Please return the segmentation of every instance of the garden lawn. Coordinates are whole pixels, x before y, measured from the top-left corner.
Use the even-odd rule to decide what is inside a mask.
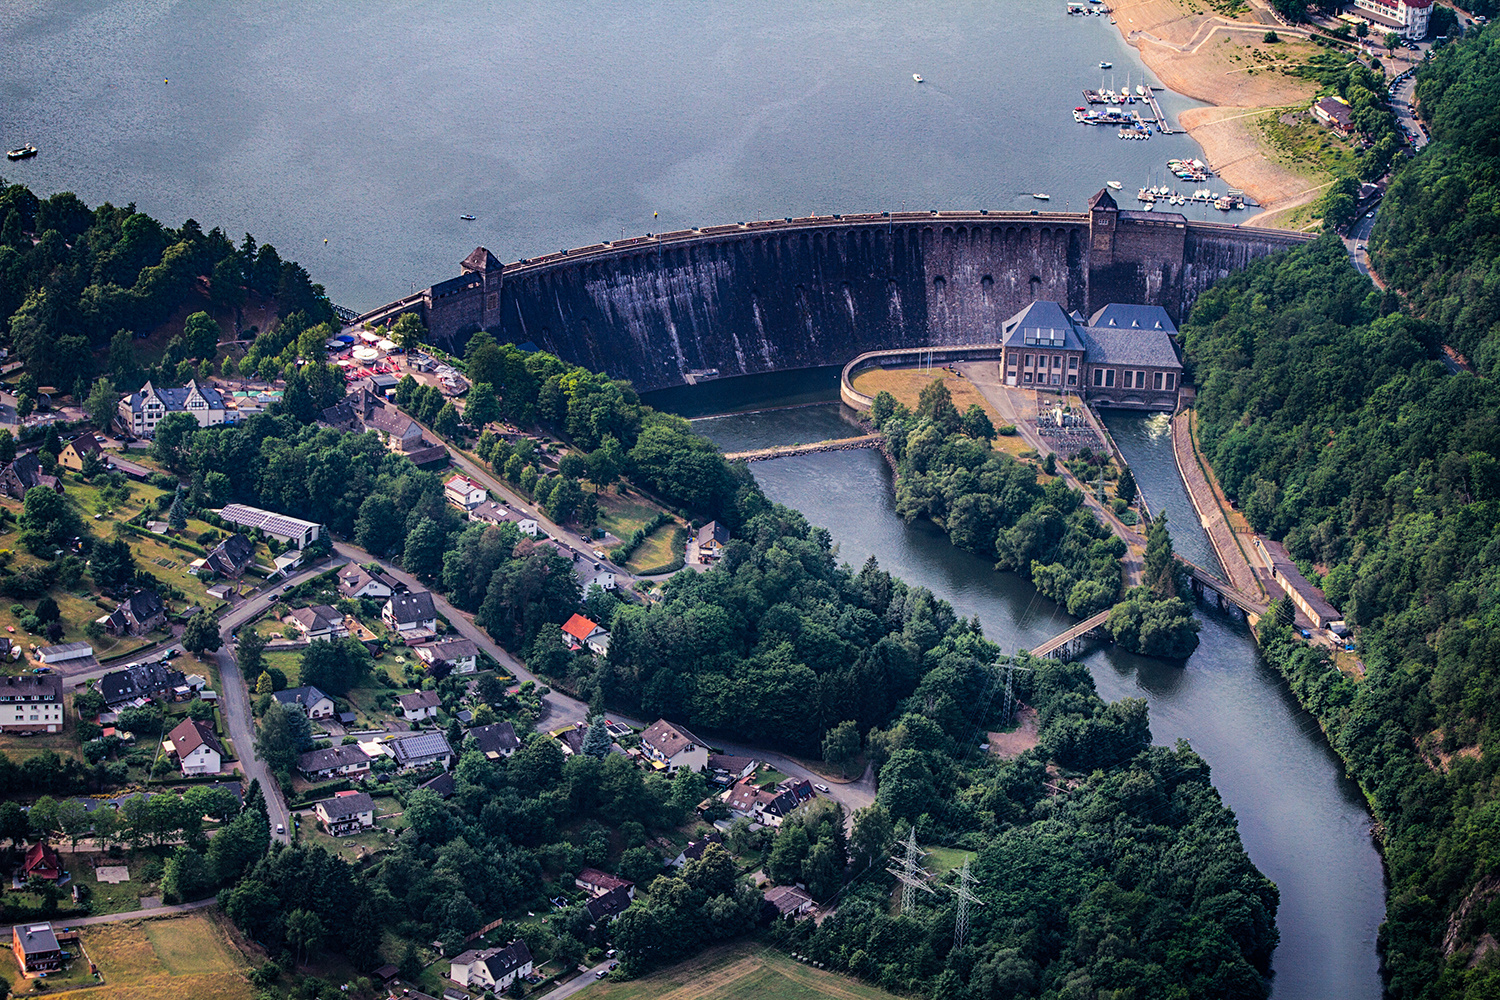
[[[626,563],[626,570],[639,575],[649,575],[654,572],[665,572],[667,567],[683,557],[686,538],[686,534],[677,523],[671,522],[657,529],[639,546]]]
[[[599,509],[597,526],[608,531],[623,542],[627,540],[637,530],[649,522],[660,512],[660,508],[636,496],[626,497],[610,491],[595,491]]]

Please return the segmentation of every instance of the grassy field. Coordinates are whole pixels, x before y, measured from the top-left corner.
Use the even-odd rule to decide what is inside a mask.
[[[589,1000],[760,1000],[770,996],[781,1000],[811,1000],[815,998],[835,998],[839,1000],[888,1000],[895,995],[829,972],[813,969],[769,948],[754,944],[743,944],[711,950],[692,960],[635,981],[617,983],[605,980],[579,994]]]
[[[995,408],[969,380],[941,368],[922,370],[911,368],[894,368],[890,369],[868,369],[855,375],[853,385],[856,390],[872,397],[882,391],[890,392],[897,400],[912,410],[916,409],[921,391],[934,380],[941,379],[949,390],[955,406],[962,415],[972,404],[979,404],[997,429],[1006,422]],[[1016,457],[1030,448],[1019,435],[995,437],[993,448]]]
[[[318,845],[348,861],[355,862],[372,853],[388,849],[394,845],[395,837],[387,830],[398,832],[407,825],[404,815],[390,816],[380,816],[383,811],[399,810],[401,805],[393,798],[376,799],[376,828],[360,834],[342,837],[333,837],[318,830],[316,815],[310,811],[301,815],[301,840],[305,843]]]
[[[964,862],[973,857],[974,852],[954,848],[934,847],[928,849],[928,856],[925,860],[925,865],[929,871],[941,875],[951,870],[962,866]]]
[[[197,1000],[251,1000],[255,992],[245,977],[249,965],[217,922],[218,918],[201,912],[165,920],[142,922],[133,921],[87,928],[83,933],[83,945],[105,978],[105,984],[85,994],[91,1000],[156,1000],[163,997],[191,997]]]
[[[596,491],[599,513],[597,526],[609,532],[621,541],[626,541],[637,530],[653,519],[660,510],[656,506],[636,496],[626,497],[608,491]]]
[[[625,568],[638,575],[649,575],[653,572],[664,572],[668,566],[683,557],[686,541],[686,532],[674,522],[665,525],[655,531],[641,544],[627,561]]]

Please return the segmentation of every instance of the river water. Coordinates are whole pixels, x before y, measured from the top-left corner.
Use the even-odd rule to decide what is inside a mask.
[[[1373,1000],[1381,995],[1375,935],[1384,913],[1383,869],[1369,836],[1370,820],[1360,796],[1310,716],[1301,710],[1279,676],[1263,663],[1243,621],[1215,610],[1200,609],[1201,645],[1184,667],[1128,654],[1109,645],[1094,649],[1084,657],[1103,698],[1146,697],[1154,742],[1167,745],[1184,738],[1211,764],[1214,785],[1237,816],[1241,836],[1254,863],[1281,888],[1278,924],[1282,939],[1273,959],[1275,1000]],[[842,559],[857,567],[872,553],[890,572],[931,589],[964,616],[978,615],[988,636],[1007,651],[1031,647],[1071,625],[1073,619],[1014,574],[995,572],[986,560],[954,548],[931,523],[905,524],[895,513],[892,474],[883,459],[872,450],[804,455],[750,466],[767,495],[830,529]],[[1153,510],[1167,510],[1176,549],[1202,565],[1216,566],[1210,546],[1194,515],[1174,463],[1165,417],[1117,413],[1107,422]],[[729,450],[827,438],[849,427],[834,404],[699,419],[693,426]]]
[[[1147,71],[1105,17],[1066,17],[1062,0],[1010,0],[1003,4],[834,0],[720,4],[681,0],[522,0],[480,6],[437,0],[266,0],[237,4],[176,0],[8,0],[0,5],[0,144],[34,142],[42,155],[2,170],[43,194],[72,189],[90,204],[131,202],[173,226],[189,216],[234,235],[249,231],[305,265],[338,303],[366,309],[458,273],[458,262],[481,243],[507,261],[646,232],[803,214],[935,208],[1032,209],[1036,192],[1050,193],[1049,208],[1078,210],[1108,180],[1121,180],[1126,194],[1163,175],[1167,158],[1203,155],[1186,134],[1120,142],[1114,128],[1081,126],[1071,119],[1083,88],[1140,83]],[[1162,105],[1171,117],[1194,102],[1163,92]]]

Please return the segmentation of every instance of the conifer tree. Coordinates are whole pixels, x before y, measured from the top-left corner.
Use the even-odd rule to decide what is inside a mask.
[[[581,748],[581,753],[602,760],[610,754],[612,739],[606,726],[603,714],[594,716]]]

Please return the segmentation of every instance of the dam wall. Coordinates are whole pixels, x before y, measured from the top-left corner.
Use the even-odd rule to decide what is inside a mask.
[[[1308,239],[1300,234],[1186,221],[1180,214],[1121,212],[1103,191],[1087,213],[917,212],[819,217],[715,226],[606,243],[503,265],[481,247],[462,263],[462,276],[361,316],[359,321],[390,322],[402,311],[420,311],[434,340],[459,353],[473,331],[488,329],[503,343],[531,343],[573,363],[631,380],[642,392],[678,384],[697,374],[730,376],[843,363],[854,355],[878,349],[998,343],[1002,321],[1036,299],[1049,299],[1086,315],[1110,301],[1160,304],[1179,321],[1202,289],[1253,259]]]

